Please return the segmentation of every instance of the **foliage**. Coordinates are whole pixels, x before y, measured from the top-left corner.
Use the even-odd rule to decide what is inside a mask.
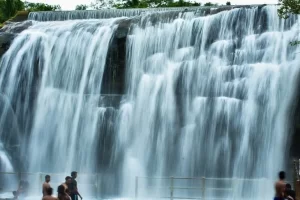
[[[278,14],[281,18],[285,19],[289,18],[289,15],[292,14],[300,14],[300,0],[279,0],[280,6],[280,8],[278,10]],[[294,41],[290,42],[290,45],[295,46],[300,44],[300,41]]]
[[[92,8],[97,10],[105,8],[110,8],[114,7],[115,4],[113,0],[107,0],[109,1],[105,0],[95,0],[95,2],[91,4],[91,6]]]
[[[226,1],[226,5],[229,5],[227,6],[231,5],[231,2],[228,1],[227,3]]]
[[[278,15],[282,18],[287,19],[289,16],[289,14],[300,14],[300,0],[279,0],[280,6],[280,8],[278,10]]]
[[[87,10],[88,6],[83,4],[79,5],[77,5],[75,9],[76,10]]]
[[[117,3],[112,2],[114,1],[108,0],[109,1],[101,0],[97,0],[90,6],[95,9],[112,8],[122,9],[127,8],[149,8],[168,7],[184,7],[197,6],[201,6],[201,4],[197,2],[193,2],[185,0],[180,0],[176,1],[170,0],[134,0],[120,1]],[[209,3],[207,3],[203,6],[215,6],[218,4]]]
[[[214,4],[210,2],[208,2],[203,5],[205,6],[217,6],[219,4]]]
[[[0,23],[2,23],[11,17],[15,15],[17,11],[22,10],[24,10],[24,3],[20,0],[0,0]]]
[[[290,42],[291,47],[292,46],[295,46],[300,44],[300,41],[294,41]]]
[[[0,0],[0,24],[6,21],[12,17],[15,16],[18,11],[23,11],[25,10],[30,12],[31,11],[49,11],[60,10],[60,6],[58,5],[50,5],[42,3],[36,3],[24,2],[20,0]]]
[[[7,18],[11,17],[11,16],[15,15],[15,13],[19,10],[23,10],[24,8],[24,3],[20,0],[0,0],[0,12],[2,17]]]
[[[26,2],[25,4],[25,8],[26,10],[31,12],[40,11],[50,11],[61,10],[61,9],[60,5],[52,5],[41,3],[34,3]]]

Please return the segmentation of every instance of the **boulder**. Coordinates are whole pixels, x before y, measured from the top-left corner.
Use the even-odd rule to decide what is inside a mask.
[[[22,22],[7,22],[3,28],[1,30],[0,28],[0,32],[11,33],[16,34],[20,33],[25,30],[29,28],[31,25],[32,27],[32,21],[26,21]]]
[[[3,54],[7,51],[14,38],[15,38],[15,34],[3,32],[1,33],[0,31],[0,58],[1,58]]]

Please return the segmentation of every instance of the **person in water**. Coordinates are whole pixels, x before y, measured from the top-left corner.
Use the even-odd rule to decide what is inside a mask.
[[[51,187],[47,187],[46,189],[45,187],[45,193],[43,193],[44,195],[42,199],[43,200],[58,200],[58,198],[52,196],[53,192],[53,189]]]
[[[43,196],[46,196],[47,195],[47,191],[45,191],[49,188],[51,188],[50,183],[51,178],[50,175],[46,175],[45,177],[45,181],[42,186],[42,190]]]
[[[291,184],[287,183],[286,185],[285,194],[285,198],[289,200],[296,200],[296,194],[294,190],[292,188]]]
[[[60,185],[57,190],[58,194],[58,200],[71,200],[71,198],[66,192],[66,190],[64,186],[62,185]]]
[[[286,172],[282,171],[280,172],[279,173],[279,179],[275,184],[275,196],[274,200],[284,200],[285,198],[285,190],[286,186],[285,179],[285,173]]]
[[[17,190],[12,192],[14,197],[14,199],[18,199],[19,195],[22,193],[23,189],[24,182],[22,179],[19,183],[18,189]]]
[[[79,192],[78,191],[76,177],[77,179],[77,173],[78,172],[75,171],[71,172],[72,181],[71,182],[69,185],[70,195],[72,199],[73,200],[78,200],[78,196],[82,199],[83,199]]]
[[[18,199],[20,197],[26,197],[28,192],[29,186],[29,185],[28,181],[23,181],[22,179],[19,183],[19,185],[17,191],[13,191],[14,199]]]
[[[69,191],[69,186],[71,183],[72,182],[72,178],[69,176],[68,175],[65,179],[65,182],[61,184],[65,189],[65,192]]]

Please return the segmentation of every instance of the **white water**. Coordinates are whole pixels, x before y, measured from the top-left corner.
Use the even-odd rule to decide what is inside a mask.
[[[13,104],[16,100],[17,116],[24,116],[25,122],[32,123],[29,134],[25,128],[23,134],[28,134],[30,138],[22,141],[23,156],[29,172],[66,173],[57,183],[63,183],[65,175],[70,175],[70,171],[77,170],[83,173],[94,173],[97,168],[97,152],[96,148],[99,135],[98,129],[102,122],[106,108],[100,107],[100,98],[102,77],[109,43],[116,27],[114,19],[110,20],[71,21],[67,23],[48,22],[42,23],[36,23],[30,28],[20,34],[2,60],[1,66],[4,70],[0,77],[0,84],[5,85],[4,92]],[[34,105],[34,111],[30,120],[31,98],[37,95]],[[33,88],[39,88],[39,92],[29,90]],[[20,93],[25,93],[25,98],[21,97]],[[33,179],[32,185],[37,185],[33,182],[39,179]],[[38,82],[38,77],[42,77]]]
[[[298,47],[291,48],[289,42],[298,38],[299,32],[297,23],[286,31],[278,18],[275,7],[264,7],[263,12],[266,16],[266,30],[262,33],[256,30],[258,9],[238,9],[228,12],[223,12],[212,16],[195,18],[192,14],[188,13],[170,23],[160,23],[152,24],[146,21],[145,29],[135,25],[128,39],[127,81],[129,98],[120,111],[127,112],[120,121],[129,121],[121,126],[118,137],[122,139],[124,148],[126,147],[125,159],[136,160],[133,165],[123,165],[129,171],[136,166],[146,170],[141,176],[227,177],[240,178],[265,178],[269,180],[275,179],[277,172],[285,167],[285,157],[290,134],[289,125],[289,109],[295,88],[295,83],[299,70],[299,58],[296,54]],[[238,200],[242,197],[253,198],[272,198],[273,192],[272,183],[266,184],[260,181],[253,183],[242,183],[240,188],[234,195]],[[124,192],[127,193],[128,183],[134,184],[134,178],[128,179],[128,173],[124,173]],[[206,196],[218,196],[215,191],[207,191]],[[152,196],[152,192],[146,191],[144,196]],[[231,194],[223,194],[227,197],[232,198]],[[189,185],[187,182],[178,185]]]
[[[278,171],[285,168],[289,146],[291,114],[291,107],[296,87],[296,79],[299,72],[299,47],[291,47],[288,42],[299,39],[298,25],[295,18],[286,22],[279,20],[274,5],[262,8],[243,8],[200,17],[193,12],[179,13],[177,17],[163,21],[153,20],[153,16],[144,15],[138,24],[133,24],[127,39],[126,85],[127,91],[114,122],[114,134],[107,140],[107,133],[100,128],[102,124],[112,123],[105,120],[106,108],[100,106],[101,83],[108,49],[119,19],[93,20],[54,22],[38,22],[18,36],[1,61],[0,85],[14,106],[17,116],[27,123],[19,125],[30,139],[23,141],[23,151],[28,157],[28,170],[32,172],[58,172],[68,173],[74,169],[82,173],[100,172],[111,173],[113,178],[103,179],[105,185],[113,195],[133,196],[135,187],[135,176],[163,177],[167,176],[184,177],[195,177],[230,178],[229,182],[219,183],[213,180],[206,183],[212,187],[221,187],[232,184],[232,177],[239,186],[233,191],[225,193],[210,190],[206,191],[206,197],[219,197],[232,199],[253,198],[273,198],[272,182]],[[146,189],[138,193],[143,196],[152,197],[158,195],[166,195],[164,191]],[[169,182],[144,179],[142,185],[169,186]],[[177,191],[176,196],[199,197],[199,192]],[[197,182],[182,181],[174,183],[178,186],[193,186],[202,184]],[[31,91],[34,85],[40,85],[38,91]],[[34,94],[38,95],[35,102],[31,99]],[[110,147],[108,152],[103,150],[106,145]],[[254,179],[259,180],[248,182],[243,179]],[[46,16],[47,20],[54,14]],[[41,78],[37,84],[37,76]]]

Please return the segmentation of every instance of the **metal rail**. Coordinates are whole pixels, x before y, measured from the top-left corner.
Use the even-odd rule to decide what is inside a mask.
[[[217,178],[195,177],[135,177],[135,199],[145,198],[146,199],[151,198],[168,199],[172,200],[177,199],[196,199],[207,200],[230,199],[235,198],[234,194],[235,195],[238,190],[239,184],[242,180],[244,182],[263,181],[267,181],[267,179],[250,179],[228,178]],[[169,185],[163,187],[152,185],[146,185],[146,187],[141,187],[141,180],[147,180],[162,181],[168,183],[169,180]],[[179,186],[175,184],[176,179],[177,181],[184,180],[191,181],[195,180],[199,183],[199,187],[195,186],[189,187],[179,185]],[[227,198],[211,197],[207,196],[207,191],[227,192],[231,198]],[[224,186],[218,187],[210,187],[208,181],[215,181],[213,182],[223,181]],[[155,191],[159,193],[154,192],[155,196],[149,195],[149,192],[145,197],[141,195],[142,191]],[[193,197],[189,193],[199,190],[200,195]],[[158,193],[159,195],[161,190],[166,192],[169,191],[169,195],[165,195],[157,196]],[[186,196],[182,195],[175,194],[175,191],[184,192],[188,193]],[[228,184],[224,184],[229,181],[231,182]],[[194,181],[191,185],[195,184]]]

